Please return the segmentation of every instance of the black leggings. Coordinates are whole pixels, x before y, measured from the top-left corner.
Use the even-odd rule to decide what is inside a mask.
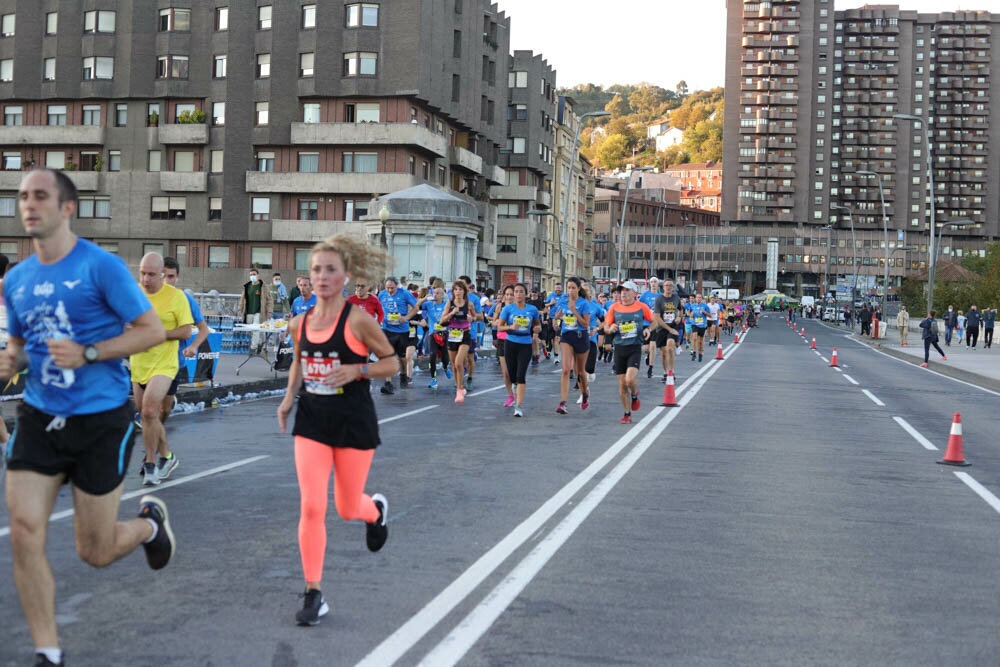
[[[526,384],[526,375],[529,364],[532,358],[532,343],[517,343],[513,342],[508,339],[505,343],[504,350],[504,357],[506,361],[508,372],[512,383],[517,385]]]
[[[985,328],[984,331],[984,346],[989,347],[992,345],[994,329],[992,328]]]
[[[427,335],[427,341],[429,361],[429,367],[432,378],[436,378],[436,360],[440,357],[442,365],[442,369],[447,370],[449,362],[449,357],[446,344],[439,346],[435,341],[433,335]]]
[[[939,353],[943,357],[945,357],[945,354],[940,347],[936,341],[934,341],[930,338],[923,338],[925,354],[924,352],[924,363],[928,363],[929,359],[929,352],[932,345]]]
[[[589,351],[585,369],[588,374],[593,374],[596,370],[596,365],[598,354],[597,344],[591,340],[589,347]]]

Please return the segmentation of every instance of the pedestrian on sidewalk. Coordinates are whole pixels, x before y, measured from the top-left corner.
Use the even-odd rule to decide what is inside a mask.
[[[897,315],[896,324],[899,331],[900,341],[900,346],[903,347],[909,346],[907,340],[909,324],[909,315],[905,305],[901,305],[899,313]]]
[[[992,345],[997,311],[996,308],[988,308],[983,310],[984,338],[984,348],[989,349]]]
[[[943,361],[948,360],[945,354],[938,344],[939,338],[937,322],[935,318],[936,314],[936,310],[931,310],[925,319],[921,321],[919,325],[922,330],[922,337],[924,345],[924,360],[921,366],[927,368],[929,360],[929,352],[931,345],[939,352]]]
[[[292,320],[288,328],[293,337],[296,362],[291,365],[286,395],[276,411],[280,430],[284,433],[297,396],[298,404],[293,430],[295,463],[300,492],[300,512],[298,539],[305,580],[304,604],[296,615],[297,624],[313,626],[330,610],[321,591],[327,536],[326,517],[330,476],[334,475],[334,499],[338,514],[345,520],[363,520],[366,524],[366,541],[369,551],[380,551],[387,538],[387,502],[383,494],[367,495],[364,491],[376,447],[380,444],[377,417],[370,389],[369,378],[391,378],[400,368],[397,352],[376,320],[343,297],[344,288],[352,277],[369,285],[378,277],[386,256],[372,247],[347,235],[336,235],[312,247],[309,260],[311,284],[317,297],[316,306]],[[379,358],[369,366],[370,352]]]
[[[954,310],[953,305],[949,305],[948,310],[944,313],[942,318],[945,329],[945,345],[950,347],[953,334],[953,331],[957,325],[957,315]]]
[[[982,323],[981,313],[978,310],[975,304],[970,306],[969,311],[966,317],[966,337],[967,349],[975,350],[977,345],[980,330]]]

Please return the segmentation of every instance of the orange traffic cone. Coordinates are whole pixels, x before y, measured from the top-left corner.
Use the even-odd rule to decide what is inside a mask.
[[[803,327],[800,332],[800,336],[803,337],[805,337],[805,331],[804,327]]]
[[[815,337],[812,337],[810,348],[810,349],[814,350],[817,349]]]
[[[955,412],[944,458],[936,463],[955,466],[969,466],[970,464],[964,460],[962,437],[962,430],[960,413]]]
[[[675,393],[675,381],[673,371],[668,371],[666,384],[663,399],[661,406],[668,407],[678,406]]]
[[[830,367],[838,367],[838,362],[837,349],[833,347],[830,363]]]
[[[734,336],[733,344],[738,344],[739,342],[739,332],[737,332]]]
[[[716,345],[717,351],[717,353],[715,357],[715,360],[722,360],[724,359],[722,346],[717,343]]]

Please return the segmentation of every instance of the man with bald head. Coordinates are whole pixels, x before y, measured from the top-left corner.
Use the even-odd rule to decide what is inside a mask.
[[[157,485],[177,467],[179,461],[169,449],[161,415],[161,406],[179,369],[178,342],[190,338],[194,321],[186,296],[182,291],[166,283],[164,279],[164,259],[159,253],[151,252],[143,256],[139,265],[140,285],[150,301],[166,332],[166,340],[160,344],[130,357],[131,375],[136,406],[141,416],[142,432],[146,455],[143,466],[144,486]]]

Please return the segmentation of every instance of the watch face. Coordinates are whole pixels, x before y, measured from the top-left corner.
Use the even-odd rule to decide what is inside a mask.
[[[93,346],[87,346],[84,350],[84,357],[86,361],[92,363],[97,361],[99,356],[98,350]]]

